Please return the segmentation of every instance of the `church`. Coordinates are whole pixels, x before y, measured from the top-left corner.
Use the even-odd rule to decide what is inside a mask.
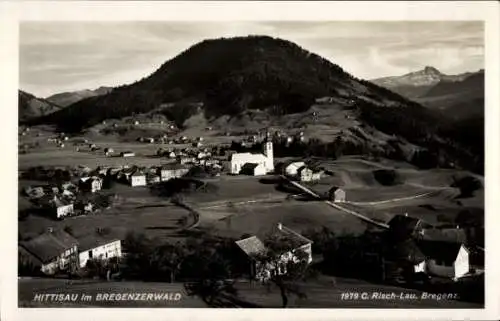
[[[252,167],[258,169],[251,173],[253,175],[262,175],[274,171],[273,147],[273,143],[270,141],[266,141],[263,146],[263,154],[241,153],[236,153],[231,155],[230,162],[230,174],[240,174],[245,167],[250,167],[246,164],[253,164],[258,165]]]

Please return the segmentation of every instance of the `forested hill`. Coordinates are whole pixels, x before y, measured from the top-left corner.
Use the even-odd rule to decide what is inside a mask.
[[[135,83],[117,88],[107,95],[85,99],[53,115],[43,118],[42,121],[54,123],[67,130],[77,131],[108,118],[119,118],[136,113],[146,112],[159,107],[163,103],[175,102],[183,100],[201,101],[205,103],[204,110],[207,117],[223,115],[235,115],[247,109],[268,109],[278,114],[282,114],[305,111],[313,104],[315,98],[325,96],[365,97],[379,104],[395,106],[412,104],[398,95],[369,83],[355,79],[340,67],[317,55],[309,52],[289,41],[263,36],[251,36],[238,38],[206,40],[191,47],[163,65],[151,75]]]

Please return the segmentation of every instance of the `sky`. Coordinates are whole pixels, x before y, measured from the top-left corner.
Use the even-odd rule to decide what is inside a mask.
[[[133,82],[150,74],[165,62],[201,40],[214,38],[253,35],[265,35],[282,38],[296,43],[305,49],[322,56],[359,78],[370,79],[388,76],[395,76],[422,69],[426,66],[432,66],[447,74],[455,74],[484,68],[484,27],[482,22],[469,21],[417,22],[400,21],[372,22],[367,21],[353,22],[340,21],[324,22],[292,22],[288,21],[270,22],[161,22],[73,22],[21,22],[20,27],[20,88],[39,97],[46,97],[56,93],[86,89],[94,89],[100,86],[117,86]]]

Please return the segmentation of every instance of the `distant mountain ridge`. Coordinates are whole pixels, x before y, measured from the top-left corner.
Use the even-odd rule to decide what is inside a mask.
[[[462,119],[472,117],[484,117],[484,69],[474,72],[468,72],[456,75],[447,75],[432,67],[426,67],[422,70],[409,73],[401,76],[387,77],[372,80],[373,83],[377,84],[428,107],[441,112],[448,117],[455,119]]]
[[[62,107],[66,107],[75,103],[81,100],[91,97],[104,95],[110,92],[114,88],[102,86],[94,90],[87,89],[78,91],[69,92],[65,92],[52,95],[46,98],[46,100]]]
[[[457,82],[462,81],[473,73],[466,73],[455,75],[450,75],[444,74],[434,67],[427,66],[423,69],[418,71],[408,73],[404,75],[400,76],[394,76],[379,78],[371,81],[376,84],[387,88],[392,89],[396,87],[407,86],[417,87],[424,86],[432,86],[442,81],[451,82]]]
[[[18,117],[20,122],[27,121],[53,113],[61,109],[62,107],[58,105],[48,101],[42,98],[39,98],[30,93],[18,89]]]

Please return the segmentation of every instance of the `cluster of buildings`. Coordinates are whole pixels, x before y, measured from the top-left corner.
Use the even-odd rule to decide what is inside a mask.
[[[47,275],[53,275],[62,272],[67,272],[74,271],[86,267],[89,260],[99,260],[105,262],[113,258],[118,258],[122,256],[122,251],[121,240],[114,238],[109,238],[97,235],[88,235],[77,239],[73,236],[62,230],[50,230],[29,240],[20,242],[18,247],[21,263],[31,265],[35,270]]]
[[[112,175],[119,181],[126,183],[132,187],[149,185],[170,180],[170,179],[179,178],[187,174],[190,169],[189,167],[173,163],[175,164],[169,164],[148,168],[142,168],[137,166],[124,168],[115,172],[111,169],[110,175]]]
[[[428,275],[457,280],[471,273],[472,267],[470,256],[471,250],[467,245],[467,238],[465,229],[459,227],[453,228],[440,229],[429,227],[421,220],[416,218],[406,215],[396,215],[389,222],[389,232],[393,237],[394,245],[387,254],[386,259],[386,273],[390,274],[391,268],[395,262],[399,266],[408,266],[412,274],[422,273]]]
[[[55,185],[29,186],[24,189],[24,192],[32,202],[38,205],[38,207],[44,211],[46,215],[55,219],[63,219],[64,217],[91,213],[96,210],[95,204],[90,200],[82,196],[82,193],[94,193],[102,189],[103,179],[98,176],[86,176],[80,178],[77,183],[67,182],[61,184]]]

